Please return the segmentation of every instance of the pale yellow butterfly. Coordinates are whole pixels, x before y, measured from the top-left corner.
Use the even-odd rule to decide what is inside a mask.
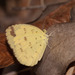
[[[45,32],[40,29],[37,27],[32,25],[24,24],[17,24],[15,25],[9,26],[6,30],[6,35],[8,42],[10,46],[13,50],[15,56],[20,63],[27,66],[33,66],[37,64],[38,62],[39,61],[40,61],[43,55],[45,50],[48,43],[48,38],[49,36],[45,33],[46,31]]]

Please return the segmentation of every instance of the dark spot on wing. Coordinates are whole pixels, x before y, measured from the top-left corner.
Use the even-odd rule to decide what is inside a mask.
[[[37,40],[37,36],[35,39]]]
[[[27,39],[28,38],[24,37],[24,40],[27,41]]]
[[[10,27],[11,29],[10,33],[14,38],[16,35],[14,31],[14,29],[12,26]]]
[[[23,50],[24,49],[20,48],[21,52],[23,52]]]
[[[21,46],[20,42],[19,45]]]
[[[31,42],[29,42],[29,46],[31,46]]]
[[[30,48],[32,48],[31,46]]]
[[[25,33],[26,33],[26,29],[24,28]]]
[[[40,46],[42,46],[41,43]]]

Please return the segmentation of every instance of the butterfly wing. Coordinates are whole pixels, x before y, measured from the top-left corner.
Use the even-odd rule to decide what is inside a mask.
[[[33,66],[37,64],[38,62],[39,61],[40,61],[42,57],[44,52],[47,45],[48,39],[46,36],[46,35],[43,31],[36,27],[31,25],[21,24],[17,25],[10,26],[6,31],[6,35],[8,40],[8,42],[10,46],[13,50],[15,56],[20,63],[27,66]]]

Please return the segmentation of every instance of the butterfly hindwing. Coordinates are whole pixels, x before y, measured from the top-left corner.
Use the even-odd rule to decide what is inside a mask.
[[[15,56],[20,63],[27,66],[33,66],[37,64],[38,62],[39,61],[40,61],[42,57],[44,52],[47,45],[48,39],[47,34],[42,31],[42,30],[37,27],[31,25],[23,24],[19,24],[17,25],[13,25],[7,28],[6,30],[6,34],[8,42],[10,46],[13,50]]]

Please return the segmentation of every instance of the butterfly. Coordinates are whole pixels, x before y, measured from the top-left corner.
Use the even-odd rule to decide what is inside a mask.
[[[15,56],[20,63],[26,66],[33,66],[37,64],[39,60],[40,61],[42,59],[44,52],[48,43],[48,35],[46,34],[47,33],[37,27],[32,25],[26,24],[17,24],[15,25],[9,26],[6,30],[6,36],[8,43],[12,49]]]

